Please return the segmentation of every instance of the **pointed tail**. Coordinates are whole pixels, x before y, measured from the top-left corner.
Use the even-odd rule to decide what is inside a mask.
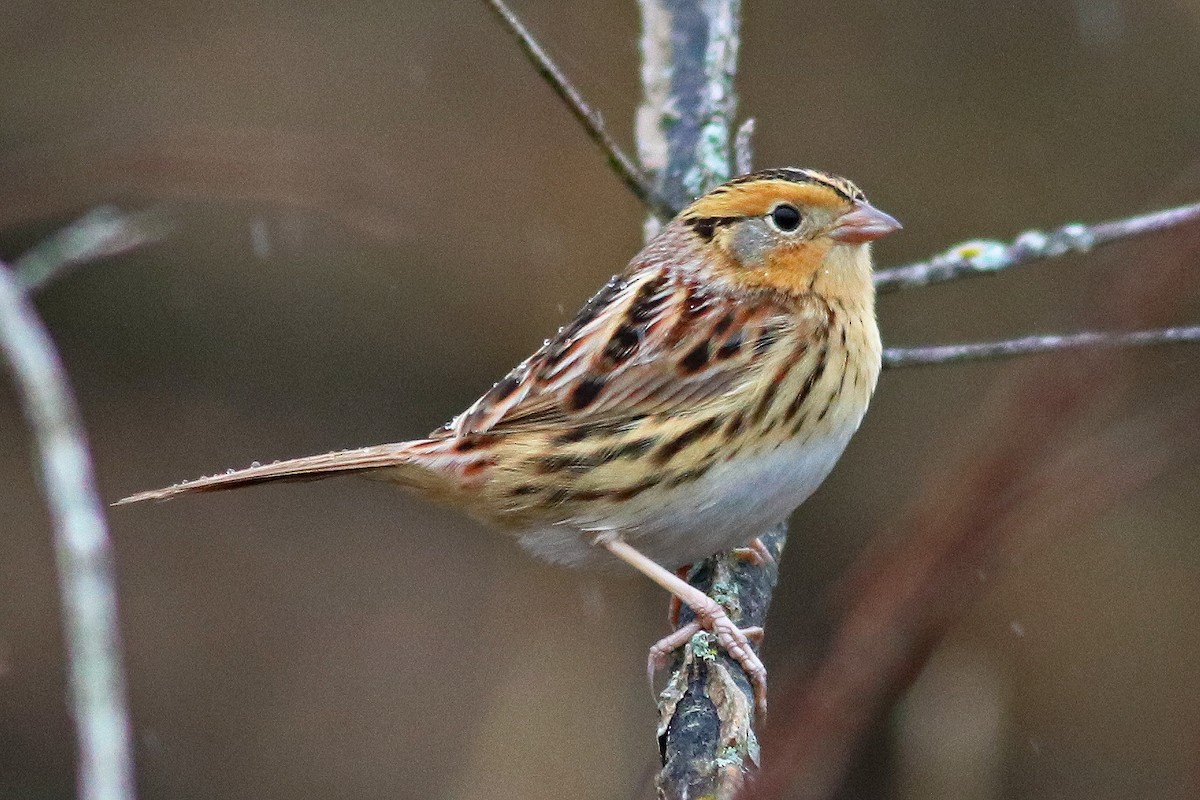
[[[439,474],[435,464],[428,461],[444,443],[431,440],[417,440],[334,452],[259,465],[184,482],[160,489],[141,492],[114,502],[114,506],[153,500],[167,500],[178,496],[238,488],[267,482],[315,480],[334,476],[386,470],[382,477],[415,487],[430,486],[444,482],[447,476]]]

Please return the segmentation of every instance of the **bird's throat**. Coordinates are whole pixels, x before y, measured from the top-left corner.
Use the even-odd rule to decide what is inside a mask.
[[[809,273],[806,290],[846,307],[858,309],[873,314],[875,293],[874,289],[869,244],[843,245],[831,247],[820,264]]]
[[[806,243],[804,247],[777,253],[758,266],[730,270],[730,279],[744,290],[770,290],[794,297],[817,295],[829,301],[873,316],[874,298],[870,252],[866,244],[836,244],[827,240]]]

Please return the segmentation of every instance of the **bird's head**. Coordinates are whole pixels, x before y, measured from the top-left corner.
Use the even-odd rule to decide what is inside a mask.
[[[785,168],[762,171],[735,178],[696,200],[677,219],[705,255],[704,261],[718,274],[712,276],[743,289],[771,289],[790,294],[813,292],[854,297],[870,290],[869,242],[900,229],[900,222],[869,204],[861,191],[849,181],[813,170]]]

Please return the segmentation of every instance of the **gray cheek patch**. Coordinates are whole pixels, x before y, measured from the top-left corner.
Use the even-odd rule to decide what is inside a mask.
[[[747,220],[736,228],[731,239],[731,249],[736,258],[744,265],[753,267],[762,266],[764,253],[774,244],[775,236],[764,220]]]

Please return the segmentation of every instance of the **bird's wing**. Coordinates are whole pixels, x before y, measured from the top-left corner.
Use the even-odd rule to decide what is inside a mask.
[[[760,375],[754,368],[764,350],[799,325],[820,323],[766,295],[758,300],[736,299],[704,288],[692,278],[663,268],[648,268],[611,279],[567,326],[444,429],[443,436],[486,432],[503,433],[545,426],[621,422],[655,414],[684,413],[746,387]]]

